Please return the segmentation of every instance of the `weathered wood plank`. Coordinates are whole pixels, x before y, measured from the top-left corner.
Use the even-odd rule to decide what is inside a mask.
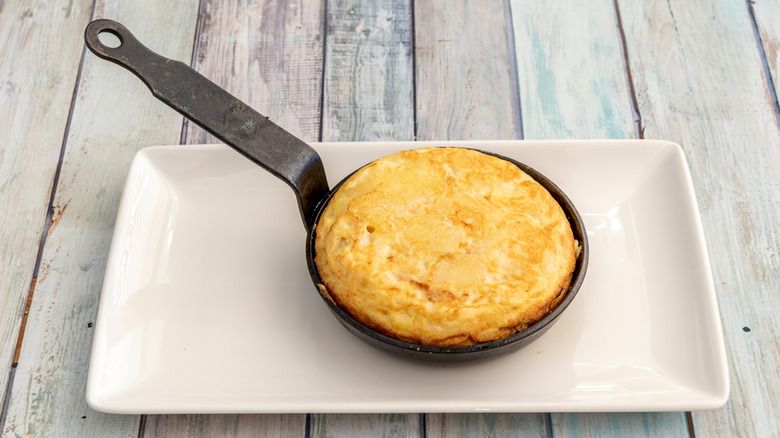
[[[427,0],[415,2],[415,74],[417,109],[417,136],[419,140],[472,139],[515,139],[521,136],[520,116],[515,67],[510,43],[512,31],[505,2],[501,0],[480,1],[474,0],[442,1]]]
[[[314,141],[319,138],[324,19],[324,3],[320,1],[301,1],[223,2],[207,0],[202,6],[194,63],[194,68],[292,133],[308,141]],[[306,425],[306,415],[164,415],[146,417],[144,436],[304,436]],[[188,123],[185,141],[190,144],[218,143],[216,139],[194,124]]]
[[[0,307],[3,311],[0,320],[0,401],[4,398],[28,294],[34,274],[36,260],[69,113],[69,105],[77,78],[82,45],[79,36],[91,13],[92,0],[47,2],[5,2],[0,9],[0,132],[4,133],[0,145]]]
[[[411,5],[409,1],[397,2],[387,0],[383,1],[360,2],[328,1],[328,19],[322,137],[330,141],[410,140],[414,138],[414,98],[413,94]]]
[[[181,117],[153,99],[136,77],[119,67],[88,54],[85,59],[54,202],[54,213],[42,256],[41,265],[8,408],[4,436],[77,436],[81,437],[138,436],[139,417],[101,414],[89,409],[84,398],[93,328],[117,207],[130,161],[138,148],[146,145],[177,143],[180,135]],[[98,1],[94,16],[114,18],[126,24],[139,39],[161,54],[178,59],[190,59],[198,5],[188,1],[166,2],[140,2]],[[69,39],[78,40],[77,47],[81,47],[83,28],[90,17],[82,11],[78,29],[57,36],[51,51],[51,57]],[[55,19],[45,25],[48,31]],[[51,121],[44,115],[41,123]],[[59,72],[61,66],[51,66]],[[41,52],[34,56],[47,56]]]
[[[412,13],[410,1],[394,2],[387,0],[376,0],[361,2],[333,0],[327,2],[326,56],[324,73],[322,141],[410,140],[414,135],[414,113],[412,55]],[[416,414],[311,414],[310,437],[419,436],[420,416]]]
[[[327,415],[312,415],[311,427],[309,436],[323,438],[400,437],[415,437],[420,436],[419,415],[379,414],[329,414]]]
[[[202,7],[201,30],[197,38],[194,68],[290,132],[307,141],[317,141],[320,135],[324,16],[324,4],[323,0],[307,1],[300,0],[228,2],[205,0]],[[185,143],[192,144],[220,143],[194,124],[188,123]]]
[[[635,138],[639,136],[635,128],[631,97],[625,72],[623,52],[613,0],[590,1],[574,8],[569,4],[550,2],[543,3],[517,0],[511,2],[524,137],[529,139],[602,138]],[[684,413],[673,413],[631,414],[610,413],[600,414],[551,414],[551,422],[553,436],[686,436],[688,432]]]
[[[759,33],[768,69],[774,85],[774,98],[777,99],[778,89],[780,86],[780,64],[780,23],[777,18],[780,17],[780,2],[774,1],[751,1],[750,6],[753,12]],[[775,113],[776,123],[780,126],[779,114],[780,108],[775,106]],[[777,106],[777,100],[773,103]]]
[[[552,419],[553,436],[600,437],[655,437],[660,438],[689,437],[689,431],[684,413],[674,412],[646,413],[635,412],[637,413],[598,413],[576,414],[553,414]]]
[[[285,438],[294,436],[301,437],[305,436],[305,415],[153,415],[146,418],[143,437],[189,437],[193,438],[250,437]]]
[[[509,9],[504,1],[417,1],[415,5],[415,14],[417,137],[422,140],[467,139],[513,139],[521,136],[520,116],[512,40],[512,27]],[[427,436],[438,437],[477,436],[497,436],[498,431],[521,430],[525,436],[545,436],[544,414],[427,414],[426,419]]]
[[[568,2],[540,2],[516,0],[511,1],[524,139],[607,138],[635,138],[630,94],[628,90],[623,61],[622,48],[617,27],[615,11],[611,0],[590,1],[574,7]]]
[[[646,137],[668,139],[681,144],[688,158],[701,213],[724,327],[731,378],[731,397],[723,409],[692,413],[696,436],[771,436],[780,430],[780,383],[775,377],[780,367],[780,349],[776,348],[780,332],[776,323],[780,308],[777,285],[780,281],[780,163],[780,138],[746,4],[742,1],[655,1],[619,0],[626,37],[630,63]]]
[[[447,414],[429,415],[427,424],[428,432],[426,436],[430,438],[454,438],[515,437],[521,438],[532,437],[547,437],[543,415],[507,414],[499,414],[487,413],[485,414]]]

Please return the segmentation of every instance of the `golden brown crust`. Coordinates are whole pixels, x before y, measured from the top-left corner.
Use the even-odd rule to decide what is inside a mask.
[[[355,318],[373,329],[404,341],[439,346],[469,345],[503,338],[527,327],[547,315],[563,298],[575,266],[577,246],[569,223],[560,206],[545,189],[512,163],[471,150],[456,148],[426,148],[392,154],[368,165],[354,174],[330,200],[316,227],[315,262],[331,298]]]

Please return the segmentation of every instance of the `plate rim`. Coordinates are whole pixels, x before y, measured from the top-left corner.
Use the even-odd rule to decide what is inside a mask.
[[[712,337],[718,348],[713,351],[717,363],[718,377],[717,386],[708,397],[693,398],[688,402],[661,403],[637,406],[616,400],[595,406],[590,402],[584,404],[538,403],[517,402],[511,403],[495,403],[492,409],[479,408],[462,401],[440,404],[432,406],[411,401],[381,401],[381,408],[355,403],[340,404],[335,407],[321,406],[317,407],[317,403],[280,402],[279,409],[270,410],[257,408],[245,403],[207,408],[166,407],[150,408],[125,406],[100,392],[92,371],[96,367],[101,352],[99,338],[104,332],[98,322],[105,318],[108,282],[115,253],[114,242],[121,239],[124,232],[121,223],[128,195],[132,190],[132,180],[144,160],[149,161],[149,154],[162,149],[186,152],[191,150],[210,151],[230,150],[228,146],[222,144],[149,146],[139,150],[133,159],[123,188],[107,262],[90,359],[86,395],[88,405],[97,411],[122,414],[205,413],[310,413],[315,412],[352,413],[393,412],[397,413],[430,412],[434,410],[438,412],[586,412],[651,411],[716,409],[723,406],[728,400],[730,389],[729,373],[722,319],[719,308],[699,206],[688,163],[682,147],[676,143],[664,140],[630,139],[586,140],[466,140],[428,141],[309,142],[315,149],[333,147],[378,147],[415,148],[435,146],[472,147],[482,147],[494,145],[540,146],[549,145],[587,147],[595,144],[616,147],[653,147],[667,150],[684,165],[685,189],[696,230],[696,242],[700,245],[699,250],[704,256],[701,260],[706,277],[709,312],[714,312]]]

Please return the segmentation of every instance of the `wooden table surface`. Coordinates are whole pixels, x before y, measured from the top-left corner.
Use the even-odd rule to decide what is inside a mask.
[[[778,436],[780,432],[780,327],[780,137],[777,93],[780,35],[780,0],[596,0],[586,1],[416,0],[162,1],[152,0],[0,0],[0,350],[3,436],[145,437],[162,436],[707,436]],[[670,140],[681,145],[689,163],[706,237],[724,329],[731,383],[731,396],[724,408],[708,411],[647,413],[474,413],[235,415],[109,415],[90,410],[84,398],[94,325],[117,208],[130,161],[139,149],[152,145],[213,143],[217,141],[151,97],[147,89],[131,74],[85,51],[82,34],[89,20],[107,17],[124,23],[143,43],[164,56],[184,61],[299,136],[310,141],[641,138]]]

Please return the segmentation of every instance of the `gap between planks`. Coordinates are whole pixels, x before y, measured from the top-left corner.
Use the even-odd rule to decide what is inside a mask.
[[[191,52],[190,67],[194,69],[196,65],[197,57],[199,53],[199,46],[198,42],[201,35],[203,19],[203,9],[205,0],[199,0],[198,7],[198,11],[196,15],[196,19],[195,30]],[[187,144],[187,136],[189,123],[189,119],[186,117],[182,117],[182,125],[180,137],[180,145]]]
[[[415,14],[416,6],[416,0],[410,0],[410,29],[411,37],[410,41],[411,49],[411,83],[412,117],[412,140],[417,142],[418,136],[418,117],[417,86],[417,70],[416,53],[417,49],[416,44],[416,18]],[[423,413],[422,418],[422,427],[425,423],[425,417]],[[420,429],[424,431],[424,426]],[[325,0],[326,6],[328,0]]]
[[[630,106],[634,123],[634,127],[636,138],[640,139],[644,139],[644,129],[642,125],[642,120],[635,89],[629,59],[627,44],[621,15],[618,0],[613,0],[614,9],[616,20],[622,55],[623,66],[625,74],[625,78],[629,92]]]
[[[505,0],[505,9],[507,36],[509,53],[510,77],[514,84],[514,90],[512,102],[515,116],[516,136],[519,139],[524,139],[524,135],[522,111],[522,105],[520,87],[516,41],[511,3],[511,0]],[[416,113],[416,100],[415,98],[415,115]]]
[[[37,281],[46,240],[51,228],[58,222],[62,212],[66,207],[65,205],[55,218],[54,213],[54,204],[68,138],[71,126],[79,85],[81,80],[86,52],[86,47],[84,46],[81,53],[78,71],[72,92],[71,99],[56,168],[52,184],[43,227],[39,241],[37,254],[25,305],[25,309],[22,317],[6,388],[0,409],[0,434],[4,429],[12,391],[14,379],[23,343],[25,331]],[[95,4],[97,0],[93,0],[90,16],[90,22],[94,19]],[[3,7],[3,1],[0,0],[0,12]]]
[[[766,86],[766,90],[774,112],[774,117],[776,126],[780,131],[780,106],[773,78],[771,72],[764,44],[758,25],[753,4],[753,0],[745,0],[748,10],[748,14],[756,43],[758,53],[761,61],[763,74]]]
[[[325,95],[327,61],[328,35],[328,0],[323,0],[322,7],[322,29],[321,33],[322,37],[322,59],[320,83],[319,122],[320,120],[317,136],[317,141],[322,142],[324,137],[325,115],[324,109],[326,104]],[[307,413],[306,420],[306,434],[308,438],[310,427],[310,419],[311,415]]]
[[[18,363],[19,354],[23,340],[24,330],[33,296],[42,253],[48,231],[52,224],[53,210],[53,202],[55,195],[67,138],[70,126],[76,94],[80,82],[81,72],[84,60],[84,49],[82,55],[77,78],[62,144],[59,160],[51,193],[47,215],[42,234],[34,273],[27,299],[25,313],[21,324],[8,385],[9,389],[12,385],[15,368]],[[635,129],[638,138],[643,138],[643,132],[641,116],[638,109],[638,105],[628,60],[627,48],[617,0],[614,0],[615,10],[625,66],[626,79],[630,93],[631,107],[634,114]],[[772,85],[772,78],[769,73],[766,56],[763,47],[760,36],[757,32],[754,14],[750,0],[746,0],[756,35],[757,43],[764,66],[764,72],[775,113],[775,119],[780,129],[780,113],[777,96]],[[202,21],[203,0],[199,0],[198,19],[196,23],[196,33],[193,43],[191,65],[194,65],[197,55],[198,43]],[[416,83],[414,75],[416,70],[414,62],[416,58],[413,54],[412,59],[414,109],[414,139],[417,135],[417,126]],[[420,436],[426,437],[426,416],[423,412],[420,416]],[[186,143],[188,121],[184,118],[181,135],[181,144]],[[143,414],[140,418],[139,438],[144,436],[144,428],[147,418]],[[695,437],[690,411],[686,412],[690,435]],[[550,423],[550,414],[545,414],[547,436],[552,436],[552,429]],[[4,399],[0,426],[4,424],[7,403]],[[310,432],[310,415],[306,414],[306,437]],[[327,29],[327,11],[323,20],[324,34]],[[412,6],[412,31],[414,36],[414,8]],[[518,123],[518,136],[522,139],[522,126]],[[322,124],[321,122],[319,131],[320,141],[322,140]],[[327,37],[323,43],[323,51],[326,50]],[[324,86],[320,95],[324,97]],[[321,117],[324,112],[321,105]],[[0,0],[0,9],[3,1]],[[10,394],[10,389],[5,398]],[[412,49],[414,55],[414,45]],[[511,53],[515,53],[514,48]]]

